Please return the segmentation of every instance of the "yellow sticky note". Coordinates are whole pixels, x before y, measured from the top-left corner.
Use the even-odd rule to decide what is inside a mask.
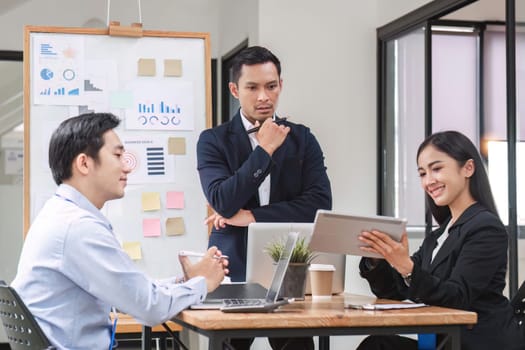
[[[155,76],[156,74],[156,70],[155,59],[144,58],[140,58],[138,61],[137,74],[139,76]]]
[[[169,137],[168,140],[168,154],[181,155],[185,155],[186,153],[186,139],[182,137]]]
[[[161,226],[160,219],[158,218],[152,218],[150,219],[143,219],[143,233],[144,237],[157,237],[161,235]]]
[[[142,259],[141,248],[140,242],[124,242],[123,245],[123,249],[129,256],[132,260],[140,260]]]
[[[142,193],[142,207],[143,211],[151,211],[160,210],[161,205],[160,204],[160,194],[157,192],[146,192]]]
[[[164,76],[169,77],[181,77],[182,75],[182,61],[178,59],[165,59],[164,62]]]
[[[168,236],[172,236],[181,235],[185,233],[184,217],[175,217],[173,218],[168,218],[166,221],[166,235]]]

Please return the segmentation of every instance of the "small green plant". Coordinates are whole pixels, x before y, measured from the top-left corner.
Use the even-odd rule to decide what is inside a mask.
[[[309,248],[308,244],[304,237],[298,240],[296,246],[295,246],[290,259],[290,263],[304,263],[309,264],[317,256]],[[286,240],[282,238],[270,243],[265,247],[264,251],[271,257],[274,262],[278,262],[282,255],[284,250]]]

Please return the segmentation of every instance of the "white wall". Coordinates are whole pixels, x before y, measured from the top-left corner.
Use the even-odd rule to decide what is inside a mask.
[[[394,1],[386,0],[376,0],[377,6],[377,27],[382,26],[408,13],[430,2],[430,0],[398,0]]]
[[[359,11],[355,11],[356,1],[307,2],[299,0],[280,1],[276,0],[260,0],[259,44],[270,47],[281,60],[283,69],[282,75],[284,83],[279,110],[281,114],[290,116],[291,120],[306,124],[311,128],[321,144],[325,154],[328,173],[332,183],[334,196],[334,208],[364,213],[375,213],[376,205],[375,161],[376,151],[375,78],[375,22],[376,4],[372,1],[360,2]]]
[[[0,30],[4,33],[14,33],[10,35],[1,35],[0,40],[0,48],[6,50],[23,50],[23,29],[25,25],[40,25],[82,27],[88,22],[105,26],[107,19],[107,1],[111,2],[110,15],[110,20],[120,21],[122,25],[129,25],[133,22],[139,22],[137,1],[129,0],[36,0],[30,0],[7,12],[3,12],[0,3]],[[212,55],[216,57],[218,30],[218,9],[221,2],[212,0],[149,0],[141,1],[143,29],[199,32],[209,32],[211,36],[212,50]]]
[[[218,13],[219,21],[219,56],[225,55],[246,39],[249,39],[249,45],[253,45],[257,43],[259,17],[258,4],[258,0],[219,0],[220,5]]]
[[[484,21],[505,21],[505,0],[479,0],[445,17],[447,19],[456,20],[462,20],[466,19]],[[516,15],[519,15],[520,12],[518,6],[516,9]],[[515,2],[518,4],[519,0]]]

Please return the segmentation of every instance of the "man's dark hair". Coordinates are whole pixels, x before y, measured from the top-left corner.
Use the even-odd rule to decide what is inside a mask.
[[[253,46],[242,50],[239,54],[234,57],[232,65],[232,82],[237,84],[241,75],[242,65],[250,65],[263,64],[268,62],[272,62],[276,67],[279,78],[281,75],[281,65],[279,59],[269,50],[263,47],[259,46]]]
[[[69,179],[72,175],[72,165],[73,161],[80,153],[84,153],[98,162],[98,154],[104,143],[103,134],[107,131],[113,129],[119,125],[120,121],[115,115],[108,113],[89,113],[70,118],[62,122],[52,134],[49,146],[49,165],[55,182],[58,186],[65,180]]]

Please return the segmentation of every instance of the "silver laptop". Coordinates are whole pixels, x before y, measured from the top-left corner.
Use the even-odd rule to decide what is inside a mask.
[[[221,309],[224,312],[268,312],[273,310],[282,305],[289,303],[292,300],[288,299],[277,300],[289,263],[293,250],[297,242],[299,235],[297,232],[289,232],[288,234],[283,253],[280,258],[277,264],[277,267],[273,276],[272,282],[264,299],[224,299]]]
[[[299,239],[304,238],[309,242],[313,231],[313,223],[303,223],[277,222],[275,223],[253,223],[248,226],[247,261],[246,278],[246,282],[258,283],[267,288],[270,284],[275,267],[271,258],[264,250],[269,243],[286,236],[290,232],[299,232]],[[327,264],[331,264],[335,266],[336,270],[333,276],[332,293],[337,294],[342,293],[344,290],[346,255],[342,254],[337,254],[318,252],[312,263]],[[306,286],[306,294],[311,294],[311,290],[309,277],[307,277]]]

